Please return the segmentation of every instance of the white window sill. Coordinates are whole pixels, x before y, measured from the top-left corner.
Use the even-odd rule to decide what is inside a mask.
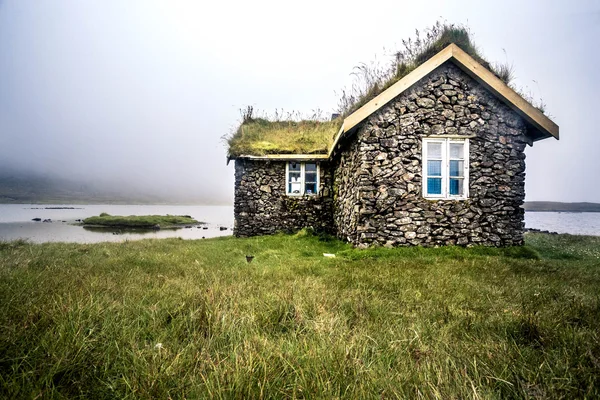
[[[463,197],[459,196],[455,197],[440,197],[424,196],[424,199],[434,201],[445,200],[449,201],[458,200],[468,200],[468,197]]]

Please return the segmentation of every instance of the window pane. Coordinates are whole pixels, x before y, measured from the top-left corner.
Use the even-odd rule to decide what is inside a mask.
[[[289,182],[300,182],[300,178],[301,174],[300,172],[290,172],[289,175]]]
[[[301,193],[301,183],[299,182],[295,183],[289,183],[288,186],[288,193],[299,194]]]
[[[442,157],[442,145],[441,143],[437,143],[427,142],[427,151],[428,159],[441,159]]]
[[[450,176],[453,177],[462,177],[464,174],[464,161],[455,160],[451,160],[450,163]]]
[[[441,188],[442,184],[441,186],[442,181],[441,178],[428,178],[427,181],[427,193],[430,195],[441,195],[442,191]]]
[[[462,195],[463,193],[463,179],[455,179],[451,178],[449,184],[449,191],[450,195]]]
[[[442,163],[441,159],[440,161],[432,160],[428,160],[427,163],[427,175],[430,176],[441,176]]]
[[[460,143],[450,143],[450,158],[453,159],[464,159],[464,144]]]
[[[305,194],[316,194],[317,192],[317,187],[316,183],[307,183],[305,186]]]
[[[315,163],[306,163],[305,166],[305,171],[307,172],[312,171],[316,171],[317,169],[317,167]]]
[[[305,175],[305,182],[310,183],[316,183],[317,181],[317,177],[316,172],[307,172]]]
[[[300,171],[301,169],[301,164],[299,163],[294,162],[290,162],[289,165],[289,171]]]

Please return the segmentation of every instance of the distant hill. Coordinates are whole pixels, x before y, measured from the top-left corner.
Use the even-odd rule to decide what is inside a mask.
[[[122,191],[98,186],[93,183],[75,181],[44,175],[4,169],[0,169],[0,203],[72,204],[83,203],[140,204],[165,203],[164,199],[143,194],[137,195],[124,194]]]
[[[544,212],[542,211],[553,212],[600,212],[600,203],[579,202],[573,203],[552,202],[538,201],[534,201],[530,202],[525,202],[524,207],[525,211],[537,211]]]

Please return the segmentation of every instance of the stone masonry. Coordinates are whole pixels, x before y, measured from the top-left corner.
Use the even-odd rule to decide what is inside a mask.
[[[523,243],[523,211],[525,166],[526,128],[524,120],[451,62],[447,62],[415,85],[369,117],[359,128],[353,137],[340,148],[334,161],[334,224],[338,237],[360,247],[375,245],[393,246],[406,245],[461,245],[480,244],[492,246],[519,245]],[[465,200],[428,200],[422,196],[422,138],[437,135],[455,135],[470,138],[469,198]]]
[[[241,237],[270,234],[280,231],[291,232],[307,227],[311,227],[317,230],[333,233],[331,184],[332,180],[329,164],[320,162],[320,186],[318,195],[297,197],[285,195],[286,178],[285,174],[286,162],[280,161],[266,161],[238,159],[235,162],[235,188],[234,211],[235,216],[234,235]]]

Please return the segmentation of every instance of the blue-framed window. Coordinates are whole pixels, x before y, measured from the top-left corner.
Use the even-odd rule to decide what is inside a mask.
[[[439,199],[464,199],[468,198],[468,164],[469,144],[468,139],[448,138],[424,138],[422,144],[423,155],[422,159],[423,165],[423,196],[426,198]]]

